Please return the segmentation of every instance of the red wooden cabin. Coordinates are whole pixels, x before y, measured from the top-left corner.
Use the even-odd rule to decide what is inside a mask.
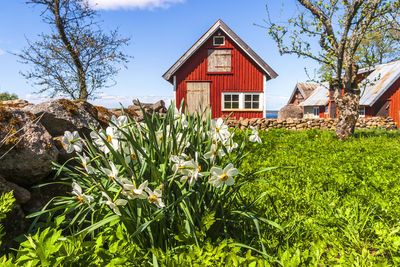
[[[361,90],[360,105],[360,117],[390,117],[394,119],[399,126],[400,122],[400,61],[395,61],[384,64],[378,65],[373,68],[359,70],[359,77]],[[302,103],[299,105],[304,107],[304,117],[337,118],[337,109],[336,104],[331,93],[328,89],[330,85],[326,84],[315,89],[311,95]]]
[[[216,118],[233,113],[232,116],[238,118],[260,118],[265,117],[265,94],[267,81],[278,76],[276,72],[266,63],[220,19],[162,76],[174,86],[175,101],[178,108],[183,99],[190,113],[212,107],[212,117]]]

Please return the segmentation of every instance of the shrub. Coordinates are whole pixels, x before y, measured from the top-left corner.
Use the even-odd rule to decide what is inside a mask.
[[[66,178],[72,180],[72,194],[67,197],[58,197],[52,202],[53,206],[32,216],[61,211],[66,217],[65,226],[79,233],[89,233],[100,231],[109,223],[121,222],[131,236],[133,242],[143,249],[161,250],[167,252],[182,246],[193,245],[198,247],[211,241],[230,240],[228,245],[251,249],[269,259],[260,232],[260,223],[275,224],[254,213],[252,208],[256,201],[250,203],[241,197],[240,188],[253,180],[254,175],[243,175],[237,170],[245,156],[243,152],[246,146],[247,133],[239,144],[233,141],[234,132],[230,132],[222,119],[212,120],[209,114],[207,120],[203,121],[204,114],[190,115],[176,111],[171,106],[165,117],[155,114],[151,117],[145,116],[144,122],[140,123],[129,120],[127,116],[113,117],[110,126],[105,130],[91,132],[92,141],[83,139],[76,133],[66,132],[63,141],[67,152],[76,151],[79,156],[74,159],[75,165],[68,164],[61,166],[59,172]],[[254,129],[249,140],[258,141],[258,132]],[[157,261],[153,252],[153,261]]]
[[[18,99],[18,96],[15,94],[11,94],[7,92],[2,92],[4,93],[0,93],[0,101],[13,100]]]

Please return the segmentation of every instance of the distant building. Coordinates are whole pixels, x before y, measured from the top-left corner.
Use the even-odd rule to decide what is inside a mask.
[[[265,117],[265,104],[266,82],[278,76],[276,72],[264,61],[220,19],[163,75],[164,79],[171,83],[174,87],[176,105],[179,106],[183,99],[190,113],[212,106],[212,118],[220,117],[233,113],[232,117],[255,118]]]
[[[313,92],[318,86],[319,88],[319,84],[311,83],[310,83],[301,82],[297,83],[291,95],[287,104],[293,104],[298,105],[306,100]]]
[[[400,125],[400,61],[394,61],[384,64],[378,65],[373,68],[360,70],[358,74],[361,88],[360,107],[360,117],[374,117],[378,116],[385,117],[391,117]],[[298,105],[304,107],[304,117],[323,118],[337,118],[337,107],[329,88],[329,84],[325,83],[317,87],[307,99]]]

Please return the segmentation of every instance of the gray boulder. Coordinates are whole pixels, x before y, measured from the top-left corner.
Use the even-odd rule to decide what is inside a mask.
[[[0,107],[0,175],[9,181],[19,185],[31,185],[40,182],[50,174],[52,170],[52,162],[57,160],[59,152],[55,146],[51,136],[32,113],[25,112],[21,109]]]
[[[23,204],[28,202],[31,198],[31,195],[29,191],[24,188],[17,185],[13,183],[6,180],[0,176],[0,194],[3,193],[7,193],[11,191],[13,191],[13,193],[14,197],[19,204]]]
[[[289,104],[280,109],[280,110],[278,114],[278,120],[280,121],[289,119],[299,119],[303,118],[303,108],[297,105],[293,104]]]
[[[88,136],[91,131],[90,125],[96,128],[99,128],[99,123],[96,117],[97,113],[96,109],[90,104],[86,102],[75,102],[65,99],[59,99],[25,107],[24,110],[32,113],[37,117],[41,116],[41,123],[53,137],[64,135],[64,131],[78,131],[83,138],[82,134]]]

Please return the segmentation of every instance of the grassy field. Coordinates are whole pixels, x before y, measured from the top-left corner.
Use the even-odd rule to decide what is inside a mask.
[[[259,223],[262,240],[270,260],[238,244],[249,244],[258,249],[260,236],[251,217],[235,225],[229,239],[223,239],[223,234],[212,230],[204,232],[204,239],[198,248],[189,238],[187,244],[166,252],[160,249],[147,250],[140,246],[118,221],[104,227],[95,234],[90,235],[82,234],[73,235],[59,226],[63,219],[57,218],[48,228],[33,236],[30,241],[25,241],[18,250],[17,267],[23,261],[39,265],[47,261],[53,267],[62,262],[62,266],[148,266],[154,263],[154,255],[161,266],[269,266],[278,266],[277,261],[286,266],[400,266],[400,133],[375,130],[357,132],[355,136],[345,142],[338,141],[333,132],[312,130],[299,132],[280,130],[261,131],[262,145],[249,143],[246,149],[248,154],[241,166],[240,172],[252,180],[242,188],[236,206],[241,206],[243,210],[250,210],[265,219]],[[268,167],[277,167],[261,174],[254,175],[255,172]],[[245,133],[238,131],[235,138],[242,139]],[[15,262],[14,256],[9,255],[10,262]],[[4,266],[16,266],[12,264],[7,265],[3,257]],[[217,240],[210,236],[221,236]],[[255,231],[247,231],[253,226]]]
[[[299,132],[275,130],[260,133],[263,140],[262,147],[254,145],[249,148],[249,155],[242,167],[242,172],[250,173],[265,167],[275,166],[281,167],[263,175],[262,180],[248,185],[245,194],[247,198],[254,199],[261,193],[266,192],[264,199],[257,202],[259,214],[265,214],[265,217],[280,224],[284,229],[284,233],[274,228],[264,228],[263,233],[265,242],[268,246],[269,253],[277,258],[286,266],[306,265],[310,264],[366,266],[379,264],[383,266],[400,264],[400,223],[400,135],[396,132],[374,131],[357,132],[356,136],[345,142],[338,141],[333,132],[321,131],[305,131]]]

